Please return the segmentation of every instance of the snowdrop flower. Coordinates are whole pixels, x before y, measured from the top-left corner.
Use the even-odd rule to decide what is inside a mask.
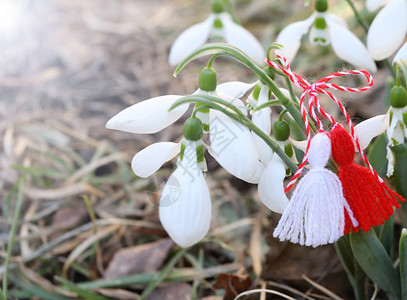
[[[263,167],[262,166],[258,187],[259,197],[263,204],[273,211],[279,213],[283,213],[289,202],[284,190],[284,179],[286,176],[286,167],[284,163],[278,155],[274,153],[271,149],[262,139],[252,132],[252,136],[257,148]],[[290,133],[288,125],[285,121],[278,121],[274,123],[274,135],[280,148],[284,149],[288,156],[295,159],[295,156],[291,144],[288,140]],[[260,82],[258,82],[253,92],[248,98],[249,106],[253,109],[269,101],[271,93],[268,87]],[[252,122],[269,136],[271,132],[271,109],[268,107],[252,113]],[[283,93],[289,93],[284,90]]]
[[[376,72],[377,70],[375,63],[369,56],[366,48],[363,44],[352,32],[348,30],[345,22],[337,16],[327,13],[328,4],[326,0],[316,0],[315,5],[316,10],[308,19],[298,22],[292,23],[281,31],[277,38],[276,42],[284,46],[281,50],[277,50],[291,62],[294,58],[300,46],[302,37],[309,32],[309,42],[314,45],[326,46],[331,44],[334,51],[339,58],[351,64],[371,72]]]
[[[250,32],[235,23],[227,12],[223,12],[223,7],[220,0],[213,0],[212,11],[214,12],[204,21],[192,26],[181,33],[175,41],[171,48],[169,56],[169,63],[174,66],[180,62],[196,49],[205,43],[209,39],[217,41],[224,41],[242,50],[258,64],[264,64],[265,52],[262,46]]]
[[[159,213],[160,220],[163,226],[171,238],[181,247],[188,247],[200,241],[209,231],[211,219],[211,200],[209,190],[204,177],[203,173],[206,169],[202,139],[203,131],[201,122],[195,118],[189,118],[184,125],[184,138],[181,143],[180,155],[177,162],[177,169],[172,173],[163,189],[160,202]],[[132,169],[137,169],[138,165],[134,165]]]
[[[199,110],[196,116],[201,120],[205,132],[209,132],[211,143],[209,152],[222,167],[238,178],[251,183],[258,183],[258,169],[260,164],[257,151],[248,128],[229,118],[219,111]],[[188,104],[181,105],[169,112],[168,108],[183,96],[177,95],[168,95],[149,99],[133,105],[125,109],[109,120],[106,125],[107,128],[140,134],[151,134],[162,130],[175,122],[183,116],[188,109]],[[216,86],[216,72],[212,69],[204,68],[200,74],[199,87],[195,94],[216,96],[245,109],[243,102],[238,98],[244,95],[254,85],[240,82],[229,82]],[[152,145],[146,148],[150,152],[155,152],[155,163],[141,161],[145,169],[137,171],[137,175],[143,177],[150,176],[159,169],[162,163],[173,158],[176,154],[175,150],[180,146],[176,143],[165,142]]]
[[[377,15],[370,26],[367,37],[367,48],[370,56],[376,60],[382,60],[391,56],[400,47],[406,36],[407,30],[407,0],[391,0]],[[368,9],[372,11],[377,9],[387,1],[384,0],[368,0],[366,3]],[[399,59],[403,52],[405,57],[407,57],[407,45],[405,44],[396,56],[395,61]]]
[[[390,96],[390,107],[387,113],[383,115],[376,116],[358,124],[355,128],[357,134],[361,145],[363,149],[367,147],[371,140],[375,137],[386,131],[387,131],[388,142],[387,147],[387,153],[386,157],[388,160],[387,176],[393,175],[394,169],[394,157],[391,148],[399,144],[404,143],[405,138],[407,138],[407,92],[402,86],[394,86],[391,91]]]

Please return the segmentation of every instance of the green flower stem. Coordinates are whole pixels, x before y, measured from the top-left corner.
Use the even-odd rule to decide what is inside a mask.
[[[362,18],[354,4],[352,0],[346,0],[350,6],[353,11],[355,16],[357,19],[359,23],[363,28],[364,29],[366,34],[368,33],[369,27],[365,21]]]
[[[283,109],[279,115],[278,121],[279,119],[279,121],[283,121],[283,117],[286,112],[287,114],[287,110],[285,108],[284,111]]]
[[[222,4],[224,5],[224,10],[230,14],[232,18],[233,21],[237,24],[241,25],[241,24],[231,4],[229,0],[222,0]]]
[[[217,53],[217,54],[212,55],[208,61],[207,66],[207,68],[212,68],[212,65],[214,61],[217,57],[221,56],[221,53]]]
[[[232,104],[220,99],[219,98],[205,95],[189,95],[178,100],[170,107],[169,111],[170,111],[182,104],[189,103],[200,103],[210,107],[223,113],[232,119],[242,124],[248,128],[264,140],[267,145],[281,158],[288,168],[294,172],[297,170],[297,167],[290,159],[285,153],[284,150],[279,147],[277,143],[273,140],[245,116],[241,112],[238,114],[233,113],[237,108]],[[216,103],[222,103],[222,101],[226,103],[225,107],[220,106],[220,105]],[[228,110],[230,109],[234,111]]]
[[[292,101],[296,103],[299,103],[299,101],[296,96],[295,94],[291,80],[284,74],[285,75],[285,79],[287,84],[290,95]]]
[[[256,65],[256,63],[252,60],[244,53],[239,49],[235,47],[225,43],[210,43],[202,46],[193,52],[178,65],[174,73],[174,77],[191,61],[198,57],[205,55],[211,54],[222,53],[222,55],[230,56],[237,60],[246,66],[253,71],[264,84],[267,85],[272,92],[280,101],[283,106],[287,109],[294,119],[305,133],[305,127],[302,118],[301,114],[292,101],[286,97],[284,95],[280,90],[276,84],[267,74],[263,69]]]
[[[390,72],[393,78],[396,78],[396,74],[392,64],[389,59],[386,59],[383,61]]]
[[[273,106],[280,106],[281,104],[279,100],[277,99],[273,99],[275,100],[270,100],[258,106],[250,112],[252,112],[253,113],[265,108]]]

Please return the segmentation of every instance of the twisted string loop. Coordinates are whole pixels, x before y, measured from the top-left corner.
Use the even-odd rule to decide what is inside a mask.
[[[315,109],[324,117],[328,119],[333,125],[337,124],[333,117],[323,110],[318,99],[318,93],[325,94],[335,102],[345,117],[350,130],[350,134],[353,139],[360,154],[372,173],[376,176],[379,182],[384,182],[370,164],[362,149],[357,136],[351,119],[343,105],[328,89],[350,92],[362,92],[367,90],[373,86],[373,77],[366,71],[360,70],[356,70],[337,72],[323,78],[312,84],[311,84],[303,77],[295,73],[290,69],[290,65],[285,57],[277,55],[283,66],[275,62],[266,59],[266,63],[272,67],[278,69],[288,76],[292,83],[303,90],[300,99],[300,110],[305,126],[307,138],[307,145],[303,160],[299,166],[293,177],[285,189],[287,193],[293,186],[302,172],[308,160],[308,156],[311,139],[311,133],[305,101],[308,95],[308,113],[316,122],[320,131],[324,131],[322,122],[316,114]],[[348,75],[363,75],[367,80],[367,85],[357,88],[341,86],[330,82],[333,79]]]

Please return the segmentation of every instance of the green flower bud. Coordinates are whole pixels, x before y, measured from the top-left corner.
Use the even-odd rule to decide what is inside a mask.
[[[214,0],[212,3],[212,12],[215,13],[222,13],[223,11],[223,5],[221,1],[219,0]]]
[[[183,129],[184,137],[188,140],[193,141],[197,141],[201,139],[203,135],[203,127],[201,121],[196,118],[192,117],[188,119],[187,119],[185,123],[184,124],[184,131]]]
[[[401,86],[395,86],[391,89],[390,94],[390,105],[395,108],[402,108],[406,106],[407,104],[407,92],[405,88]]]
[[[315,20],[314,27],[318,29],[322,30],[327,28],[327,24],[325,20],[325,18],[319,17],[318,16]]]
[[[205,68],[201,70],[199,78],[199,88],[203,91],[214,91],[216,90],[217,82],[217,77],[216,73],[214,69],[205,67]]]
[[[315,7],[316,11],[321,12],[326,12],[328,8],[328,1],[326,0],[315,0]]]
[[[284,121],[276,121],[273,126],[274,130],[274,135],[277,141],[285,141],[289,138],[290,134],[290,129],[289,125],[286,121],[282,120]]]

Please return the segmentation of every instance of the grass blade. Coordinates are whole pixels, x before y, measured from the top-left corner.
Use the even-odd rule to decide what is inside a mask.
[[[5,268],[2,285],[3,289],[3,294],[6,300],[7,299],[8,289],[8,277],[10,261],[16,233],[23,203],[24,195],[23,191],[24,187],[24,179],[20,178],[17,184],[18,188],[18,192],[14,212],[10,234],[8,243],[7,248],[7,253],[4,268]]]

